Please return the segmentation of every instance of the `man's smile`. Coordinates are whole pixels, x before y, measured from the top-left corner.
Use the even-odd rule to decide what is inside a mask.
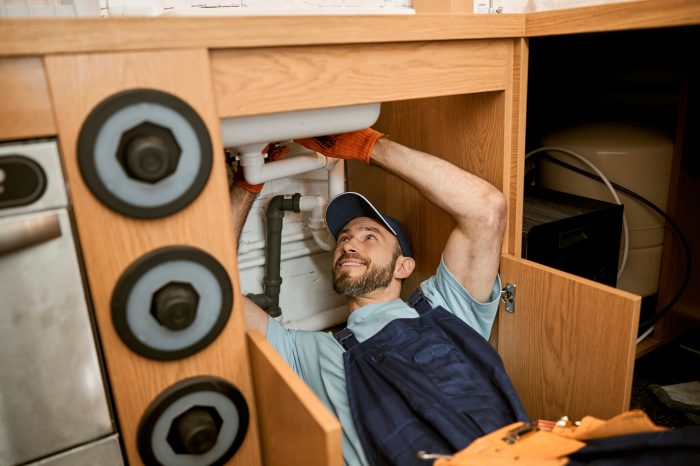
[[[349,268],[362,267],[367,266],[367,262],[365,260],[355,257],[342,257],[336,262],[335,267],[336,269],[345,268]]]

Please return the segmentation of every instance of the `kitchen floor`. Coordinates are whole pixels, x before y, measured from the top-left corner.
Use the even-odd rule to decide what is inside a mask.
[[[700,424],[700,412],[685,412],[670,408],[662,403],[649,387],[654,384],[663,386],[696,381],[700,381],[700,329],[640,358],[636,360],[631,399],[631,408],[644,410],[653,422],[659,425],[669,427],[680,427]]]

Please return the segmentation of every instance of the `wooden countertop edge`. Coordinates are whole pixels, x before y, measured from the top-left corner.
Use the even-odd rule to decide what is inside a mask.
[[[432,15],[319,16],[241,17],[82,18],[62,19],[18,19],[0,20],[0,56],[40,55],[44,54],[205,48],[210,49],[221,49],[328,44],[348,44],[521,37],[524,30],[524,15]]]
[[[209,50],[265,47],[449,40],[513,38],[691,25],[700,25],[700,3],[696,0],[633,0],[620,3],[523,14],[485,15],[443,14],[348,16],[265,16],[125,18],[19,19],[0,19],[0,56],[46,55],[46,54],[205,48]]]
[[[531,13],[525,14],[525,36],[529,37],[624,30],[667,27],[696,25],[700,23],[700,3],[696,0],[636,0],[612,4]]]

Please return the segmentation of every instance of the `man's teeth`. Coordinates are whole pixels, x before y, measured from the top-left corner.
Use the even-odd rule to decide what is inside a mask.
[[[340,261],[339,265],[342,266],[347,266],[345,265],[353,266],[360,265],[364,265],[364,262],[355,260],[346,260],[344,261]]]

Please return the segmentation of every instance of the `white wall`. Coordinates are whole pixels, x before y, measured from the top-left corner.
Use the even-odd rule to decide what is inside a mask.
[[[239,10],[232,14],[246,13],[246,9],[255,10],[255,14],[263,14],[267,10],[275,11],[279,14],[295,14],[296,9],[306,14],[318,9],[320,13],[340,13],[329,11],[348,9],[351,14],[364,14],[368,13],[375,14],[384,12],[389,13],[401,13],[405,10],[412,10],[412,0],[198,0],[155,0],[162,1],[164,8],[180,10],[186,10],[195,7],[199,8],[203,6],[210,10],[225,10],[223,11],[209,11],[208,14],[227,14],[226,10]]]
[[[497,11],[501,13],[523,13],[553,10],[599,5],[605,4],[629,2],[634,0],[474,0],[474,13],[492,13]]]

